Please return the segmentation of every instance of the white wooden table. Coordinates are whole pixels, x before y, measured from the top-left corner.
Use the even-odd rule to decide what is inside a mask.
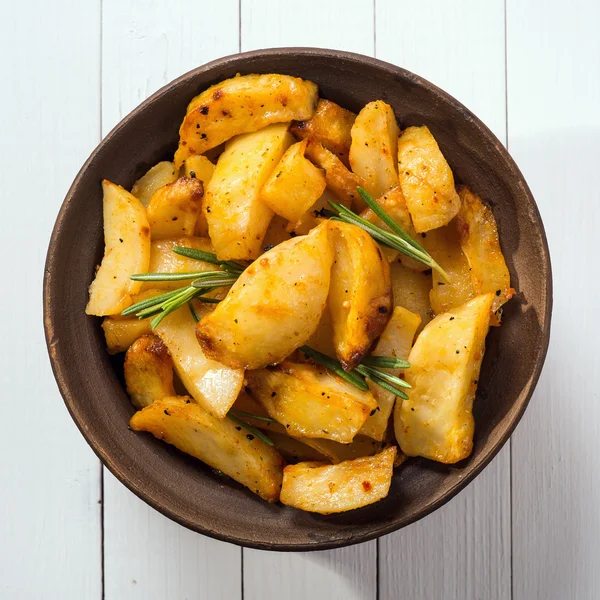
[[[2,291],[0,295],[2,426],[0,437],[0,599],[126,600],[242,599],[452,599],[578,600],[600,598],[600,462],[597,445],[600,429],[597,304],[599,268],[594,245],[600,233],[600,193],[597,183],[600,155],[600,5],[597,0],[306,0],[294,3],[282,0],[35,0],[20,2],[3,1],[0,28],[2,134],[0,138],[1,253]],[[542,380],[516,435],[483,474],[447,506],[420,522],[376,542],[322,553],[284,554],[245,550],[191,533],[149,508],[104,470],[71,421],[55,386],[42,338],[41,281],[47,243],[58,208],[76,172],[103,135],[153,91],[185,71],[220,56],[263,47],[298,45],[346,49],[382,58],[416,72],[450,92],[480,116],[507,145],[528,179],[545,221],[553,258],[555,297],[552,343]]]

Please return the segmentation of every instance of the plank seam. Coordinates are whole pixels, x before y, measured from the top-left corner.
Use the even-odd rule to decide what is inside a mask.
[[[510,558],[509,562],[510,576],[510,599],[514,600],[515,593],[514,586],[514,550],[513,546],[514,542],[513,497],[513,441],[512,436],[509,439],[509,511],[510,529],[509,527],[510,539],[509,545],[510,551]],[[507,150],[509,147],[508,84],[508,37],[507,33],[508,27],[508,21],[507,14],[508,0],[504,0],[504,50],[505,72],[505,143]]]

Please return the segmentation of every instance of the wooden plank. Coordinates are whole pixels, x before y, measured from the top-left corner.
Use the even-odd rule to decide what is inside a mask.
[[[4,4],[0,29],[0,68],[4,82],[2,98],[3,128],[0,150],[3,225],[0,240],[0,261],[6,293],[18,283],[19,297],[4,293],[0,302],[3,317],[0,329],[4,343],[0,378],[4,392],[2,412],[5,425],[0,440],[2,494],[0,531],[1,597],[15,599],[46,598],[101,598],[100,465],[67,413],[51,372],[42,329],[41,287],[46,250],[52,227],[65,194],[83,162],[99,140],[100,0],[86,3],[64,0],[51,3],[35,0],[26,7],[17,3]]]
[[[600,374],[597,365],[597,310],[594,290],[598,290],[595,246],[600,226],[597,183],[597,164],[600,153],[599,125],[600,87],[600,40],[597,29],[600,7],[594,0],[570,2],[533,0],[525,3],[511,0],[507,4],[508,76],[508,146],[528,181],[539,206],[549,240],[553,262],[554,296],[552,340],[543,376],[522,423],[513,437],[513,579],[515,600],[576,598],[582,600],[599,598],[600,582],[598,559],[600,552],[600,480],[597,475],[598,426],[600,409],[597,403]]]
[[[254,550],[244,550],[244,599],[249,600],[283,597],[290,600],[310,598],[328,600],[374,599],[376,595],[376,542],[371,542],[350,548],[322,552],[295,554],[268,553]],[[243,51],[267,47],[298,46],[332,47],[372,55],[374,41],[372,0],[362,0],[349,4],[342,0],[324,2],[317,0],[306,0],[300,9],[294,10],[276,0],[242,0],[241,46]]]
[[[103,135],[107,132],[134,107],[159,88],[184,72],[220,56],[237,52],[239,41],[237,0],[225,0],[209,5],[192,1],[172,3],[147,1],[142,4],[132,1],[104,0],[103,9],[102,78],[103,90],[102,101]],[[162,516],[134,496],[111,475],[105,471],[104,504],[105,589],[107,600],[185,598],[228,600],[241,597],[241,549],[191,532]]]
[[[404,530],[383,538],[379,545],[380,598],[393,600],[399,597],[426,599],[497,599],[510,597],[510,448],[506,447],[481,476],[456,498],[436,513]],[[481,3],[476,0],[466,0],[450,3],[441,0],[412,4],[403,11],[403,4],[392,0],[377,0],[376,25],[377,57],[413,71],[441,87],[461,101],[485,121],[501,140],[505,139],[504,7],[502,0]]]

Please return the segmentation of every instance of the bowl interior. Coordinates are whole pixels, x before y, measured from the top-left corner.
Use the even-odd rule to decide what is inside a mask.
[[[491,460],[509,436],[525,408],[542,367],[548,343],[551,300],[551,276],[547,245],[537,207],[519,171],[501,144],[485,126],[456,100],[413,74],[383,62],[346,53],[306,49],[281,49],[237,55],[216,61],[194,71],[163,88],[122,121],[96,149],[76,179],[58,216],[48,255],[44,301],[47,340],[55,374],[69,410],[89,443],[108,467],[130,489],[160,511],[188,527],[211,536],[252,547],[289,550],[329,548],[367,540],[409,524],[440,506],[469,482]],[[375,505],[341,515],[322,517],[266,503],[234,482],[218,478],[211,470],[148,435],[129,431],[128,421],[133,412],[118,371],[107,354],[99,319],[84,315],[88,287],[103,251],[101,179],[107,178],[128,188],[148,167],[163,159],[171,159],[178,141],[178,128],[189,100],[205,87],[236,74],[280,72],[316,81],[321,95],[357,112],[367,102],[380,98],[392,105],[402,126],[428,124],[459,181],[466,183],[492,205],[513,284],[519,293],[506,307],[503,327],[490,331],[475,407],[476,429],[473,456],[459,465],[447,466],[413,458],[394,477],[389,496]]]

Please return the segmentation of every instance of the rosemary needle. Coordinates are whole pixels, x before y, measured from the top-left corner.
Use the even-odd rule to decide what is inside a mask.
[[[229,414],[233,414],[234,416],[241,417],[251,418],[257,420],[272,423],[276,421],[270,417],[258,415],[244,411],[236,409],[230,409]]]
[[[265,435],[261,431],[234,415],[230,411],[227,415],[232,421],[243,427],[248,430],[252,434],[260,439],[264,442],[271,446],[274,446],[274,443]]]

